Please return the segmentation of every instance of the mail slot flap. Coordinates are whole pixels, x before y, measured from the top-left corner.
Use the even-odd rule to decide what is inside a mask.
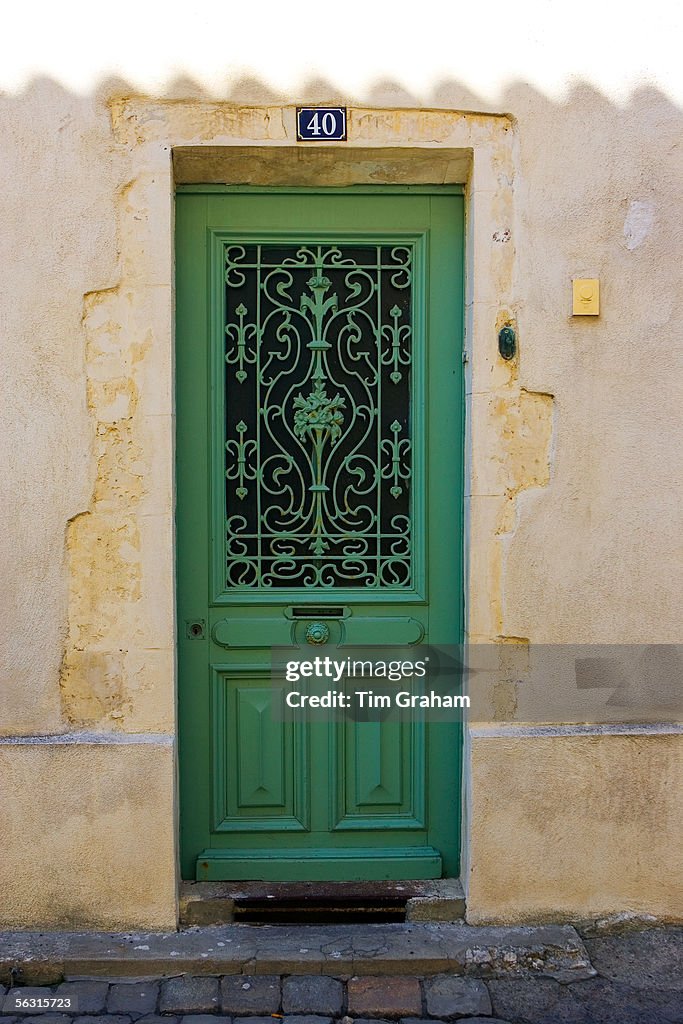
[[[292,642],[292,623],[282,617],[276,618],[236,618],[224,619],[216,623],[213,629],[213,638],[215,642],[223,646],[233,648],[265,648],[273,646],[289,646]]]
[[[344,644],[357,646],[396,645],[413,645],[418,643],[423,639],[425,632],[423,624],[412,617],[370,617],[360,616],[347,619],[344,624]]]

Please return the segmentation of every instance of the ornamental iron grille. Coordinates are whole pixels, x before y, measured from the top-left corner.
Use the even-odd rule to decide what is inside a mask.
[[[225,462],[226,582],[228,590],[339,588],[404,590],[413,586],[412,544],[413,494],[413,450],[411,400],[413,389],[414,243],[393,241],[383,244],[225,243]]]

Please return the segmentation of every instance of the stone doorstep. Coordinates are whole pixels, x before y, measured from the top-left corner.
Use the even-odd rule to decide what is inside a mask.
[[[361,899],[370,905],[377,900],[405,897],[406,921],[423,922],[453,922],[465,919],[465,892],[459,879],[436,879],[438,880],[359,883],[274,883],[252,882],[181,882],[179,898],[181,926],[205,926],[234,923],[235,917],[235,904],[247,907],[251,901],[261,903],[266,900],[284,909],[289,905],[304,901],[343,905],[346,898]]]
[[[66,978],[137,979],[167,978],[185,974],[193,976],[266,975],[322,975],[340,978],[354,976],[455,974],[482,978],[532,975],[548,977],[567,982],[591,977],[595,974],[580,936],[571,925],[520,926],[514,927],[472,926],[461,923],[262,926],[240,924],[189,929],[170,933],[0,933],[0,982],[25,985],[54,984]]]

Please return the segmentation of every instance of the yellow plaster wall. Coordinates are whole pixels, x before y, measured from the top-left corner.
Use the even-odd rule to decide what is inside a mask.
[[[174,733],[172,149],[186,150],[185,174],[265,175],[268,181],[293,180],[302,172],[294,135],[294,102],[346,102],[351,108],[346,173],[381,182],[388,171],[367,152],[404,150],[389,180],[411,180],[410,149],[431,155],[415,161],[415,181],[467,179],[468,517],[468,620],[471,639],[486,642],[676,641],[680,639],[682,447],[672,442],[680,413],[681,231],[683,164],[681,110],[657,89],[641,90],[619,105],[583,84],[556,102],[524,83],[512,84],[494,106],[454,78],[444,80],[427,99],[389,82],[348,98],[322,80],[283,98],[262,81],[248,80],[230,94],[207,95],[190,81],[145,98],[123,81],[103,81],[93,94],[75,95],[45,78],[0,99],[3,129],[1,351],[4,373],[0,420],[3,528],[0,532],[2,643],[0,654],[0,736],[54,735],[87,729],[141,740],[102,748],[6,744],[2,810],[15,823],[49,792],[54,810],[83,807],[81,833],[63,832],[55,852],[29,869],[16,839],[4,864],[13,887],[12,909],[28,902],[31,920],[105,922],[109,873],[126,879],[115,910],[120,924],[168,923],[175,897],[173,794],[175,778],[169,747],[153,757],[144,735]],[[523,773],[530,749],[501,737],[474,742],[465,854],[470,864],[470,911],[474,916],[552,913],[550,894],[556,890],[557,913],[618,908],[635,898],[635,882],[617,886],[581,839],[585,805],[564,796],[563,773],[582,776],[580,790],[607,814],[600,775],[615,781],[627,766],[620,750],[637,748],[645,764],[664,743],[646,735],[625,746],[598,735],[591,741],[546,740],[533,788]],[[115,809],[139,792],[135,758],[155,806],[153,894],[142,887],[130,834],[120,829],[112,846],[109,824],[121,821],[96,794],[92,757],[106,759],[107,798]],[[663,836],[649,867],[638,875],[642,908],[676,907]],[[571,318],[572,276],[599,276],[603,290],[600,318]],[[655,773],[638,772],[639,794],[656,802],[676,778],[673,735]],[[617,824],[600,835],[614,875],[632,880],[629,849]],[[496,355],[496,329],[510,321],[519,331],[519,355],[510,365]],[[78,905],[63,886],[88,835],[98,857],[83,857]],[[538,861],[505,896],[504,878],[524,857],[529,829]],[[503,718],[514,710],[514,694],[504,673],[497,686],[492,717]],[[581,871],[560,876],[551,857],[561,837]],[[551,835],[539,831],[541,811],[560,795],[563,801]],[[597,776],[583,769],[565,750],[590,752]],[[518,777],[520,797],[501,798],[505,777]],[[339,165],[327,156],[321,174],[336,184]],[[223,148],[260,154],[224,162]],[[64,785],[47,781],[52,756]],[[50,905],[35,892],[49,875]]]
[[[170,323],[171,286],[140,298],[135,289],[135,269],[124,259],[121,285],[84,296],[83,327],[85,335],[86,397],[93,432],[92,447],[95,476],[88,509],[69,522],[66,537],[69,577],[68,625],[60,676],[63,720],[73,727],[99,726],[133,732],[174,732],[174,710],[172,475],[170,455],[172,420],[169,380],[164,383],[158,373],[159,349],[168,352],[168,341],[162,346],[154,314],[161,314],[161,324]],[[123,209],[129,207],[131,188],[125,189],[120,199]],[[171,362],[167,353],[164,369],[168,378]]]
[[[683,919],[683,848],[680,841],[680,825],[683,818],[683,746],[680,735],[500,735],[486,735],[486,730],[477,730],[471,740],[472,833],[469,857],[467,918],[470,923],[589,919],[631,911],[677,922]]]
[[[0,802],[0,833],[3,842],[0,863],[0,928],[124,930],[133,927],[156,929],[176,927],[176,895],[174,887],[163,882],[174,877],[175,859],[173,792],[167,781],[173,770],[173,749],[169,743],[95,743],[84,740],[78,743],[38,743],[0,744],[0,775],[3,785],[3,798]]]

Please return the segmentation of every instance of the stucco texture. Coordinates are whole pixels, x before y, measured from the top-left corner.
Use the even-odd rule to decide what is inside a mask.
[[[216,95],[183,78],[147,97],[122,80],[103,80],[92,94],[75,95],[46,78],[0,99],[3,141],[0,195],[2,230],[0,473],[2,477],[0,736],[56,735],[85,729],[129,736],[133,743],[85,746],[3,745],[3,811],[12,841],[0,867],[13,893],[5,921],[98,926],[168,925],[175,904],[174,771],[171,750],[133,740],[175,734],[173,491],[173,149],[186,150],[186,177],[231,181],[224,153],[242,149],[230,173],[277,182],[311,174],[295,142],[294,103],[345,102],[350,106],[349,141],[336,151],[427,150],[435,158],[411,171],[409,152],[390,180],[463,180],[467,187],[468,475],[466,480],[469,638],[478,643],[676,642],[680,640],[683,446],[674,441],[680,419],[683,349],[677,340],[683,313],[681,210],[683,187],[682,117],[679,108],[655,88],[641,89],[618,105],[587,84],[578,84],[558,103],[525,83],[511,84],[494,105],[458,81],[455,69],[425,99],[399,81],[377,81],[353,98],[321,78],[284,97],[264,79],[245,79]],[[643,767],[633,775],[633,807],[657,806],[676,785],[678,736],[624,741],[598,736],[589,741],[490,738],[479,744],[467,783],[471,914],[486,917],[618,910],[635,903],[656,913],[674,905],[670,837],[623,810],[601,833],[603,857],[589,856],[584,823],[615,811],[605,797],[632,768],[628,752],[636,750]],[[601,279],[601,316],[571,317],[571,278]],[[41,836],[41,808],[48,821],[78,819],[26,854],[22,814]],[[509,365],[497,357],[496,331],[505,322],[517,327],[520,352]],[[366,155],[348,174],[386,181],[386,170]],[[566,772],[582,783],[567,794]],[[532,848],[527,870],[511,878]],[[68,885],[78,871],[79,895]],[[634,875],[634,842],[641,866]]]
[[[472,838],[468,884],[467,918],[470,923],[589,919],[627,912],[678,921],[683,918],[683,852],[680,840],[680,823],[683,818],[683,754],[680,736],[653,735],[609,736],[494,737],[472,739]]]
[[[86,928],[115,931],[133,927],[156,929],[174,928],[176,920],[176,897],[173,885],[175,862],[173,795],[166,781],[172,770],[173,751],[170,745],[87,743],[0,745],[0,776],[3,782],[3,798],[0,802],[0,832],[3,838],[0,888],[2,892],[1,924],[3,928],[76,930]]]

